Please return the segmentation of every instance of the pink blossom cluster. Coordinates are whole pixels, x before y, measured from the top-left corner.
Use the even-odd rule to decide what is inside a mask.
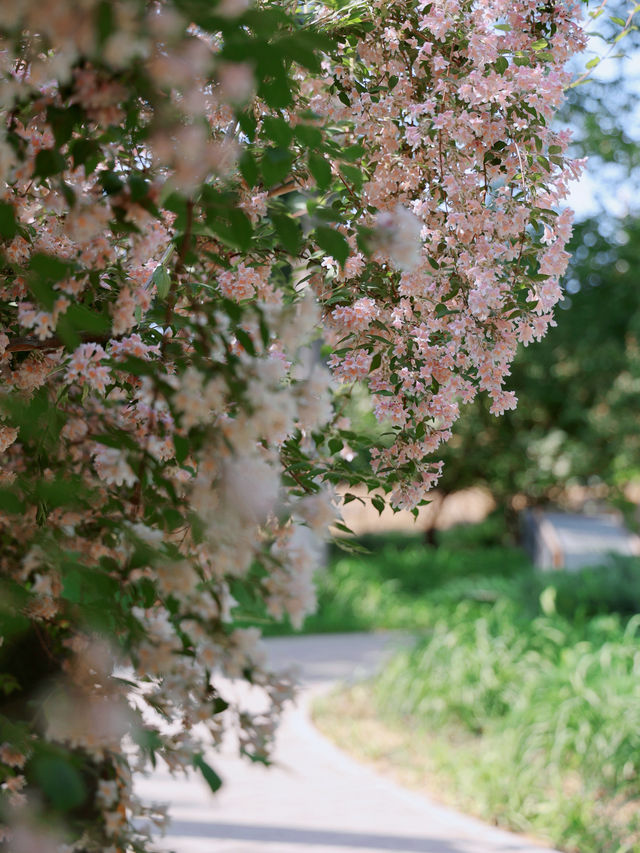
[[[313,108],[350,128],[351,140],[363,147],[366,176],[363,200],[380,211],[367,222],[374,230],[374,261],[354,279],[341,304],[326,311],[332,340],[339,351],[330,362],[335,375],[344,382],[367,379],[379,417],[397,426],[396,442],[373,458],[378,469],[402,469],[411,459],[424,474],[420,487],[398,483],[392,498],[397,506],[415,507],[433,483],[433,451],[449,436],[461,402],[470,402],[480,390],[488,393],[495,415],[515,406],[515,395],[504,388],[518,341],[526,343],[544,334],[561,294],[559,279],[567,265],[566,243],[571,233],[571,211],[557,211],[581,165],[565,157],[569,135],[553,128],[552,119],[570,79],[564,67],[567,58],[584,47],[585,37],[578,24],[579,5],[570,1],[542,6],[535,0],[514,3],[503,0],[435,0],[429,3],[375,2],[375,29],[357,45],[356,56],[364,68],[359,79],[346,64],[333,63],[327,74],[332,90],[314,89]],[[362,298],[362,280],[379,283],[375,296]],[[376,94],[359,91],[366,79],[378,80]],[[337,98],[335,84],[347,97]]]

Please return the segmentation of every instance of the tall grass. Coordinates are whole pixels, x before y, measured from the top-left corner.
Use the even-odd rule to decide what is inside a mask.
[[[427,549],[418,538],[366,543],[378,548],[371,557],[336,557],[321,582],[321,610],[312,626],[339,630],[380,627],[414,630],[421,636],[415,648],[398,654],[369,688],[370,697],[382,720],[416,744],[425,740],[438,767],[467,809],[497,822],[548,838],[555,846],[578,853],[629,853],[640,849],[640,566],[638,561],[621,559],[607,567],[572,573],[536,573],[519,551],[505,544],[492,524],[443,537],[439,550]]]
[[[417,732],[438,730],[452,747],[445,759],[457,791],[475,811],[516,828],[541,833],[563,848],[588,853],[618,853],[640,849],[640,616],[634,616],[626,622],[617,614],[601,615],[576,625],[556,615],[525,620],[511,601],[501,599],[488,606],[466,600],[451,608],[435,606],[432,632],[412,651],[399,654],[376,680],[372,693],[380,713],[395,723],[411,724]]]

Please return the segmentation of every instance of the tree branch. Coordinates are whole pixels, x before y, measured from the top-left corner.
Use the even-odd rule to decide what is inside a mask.
[[[61,340],[58,336],[55,336],[42,340],[34,336],[19,336],[11,339],[5,349],[5,352],[9,352],[48,351],[58,349],[65,346],[65,342]],[[106,343],[115,336],[105,334],[82,332],[78,334],[83,343],[87,342]]]

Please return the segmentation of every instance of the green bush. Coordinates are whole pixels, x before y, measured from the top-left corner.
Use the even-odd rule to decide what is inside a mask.
[[[630,615],[640,612],[640,559],[619,557],[614,559],[610,565],[584,569],[575,574],[558,573],[549,578],[549,586],[555,590],[555,610],[568,618],[576,618],[587,619],[598,614],[614,612],[624,615]]]

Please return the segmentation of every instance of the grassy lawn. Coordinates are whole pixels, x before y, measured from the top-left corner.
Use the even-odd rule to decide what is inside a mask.
[[[559,848],[578,853],[627,853],[640,850],[640,614],[640,564],[625,559],[606,569],[585,570],[574,575],[535,573],[521,552],[508,544],[495,517],[482,525],[450,531],[442,536],[439,549],[425,547],[419,537],[367,537],[368,556],[333,553],[329,568],[320,579],[320,610],[304,627],[310,631],[398,628],[415,631],[419,638],[415,648],[398,654],[376,680],[323,700],[316,709],[317,724],[339,744],[409,784],[490,821],[545,839]]]

